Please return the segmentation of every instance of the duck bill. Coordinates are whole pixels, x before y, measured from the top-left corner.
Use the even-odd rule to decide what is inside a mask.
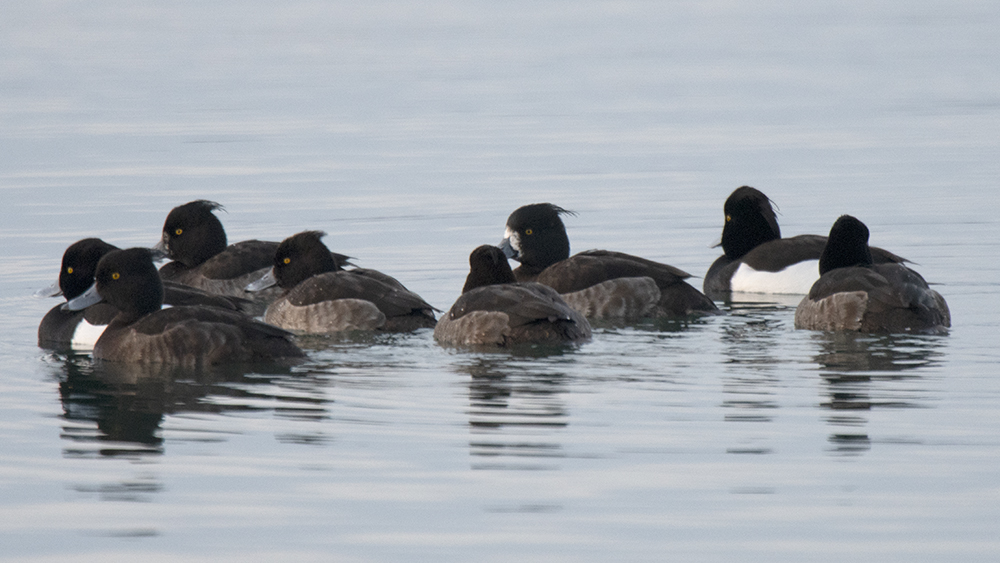
[[[170,258],[170,254],[165,235],[159,242],[149,249],[154,262],[166,260]]]
[[[272,269],[267,272],[267,273],[257,280],[249,284],[245,287],[245,291],[250,292],[258,292],[277,285],[277,281],[275,277]]]
[[[520,255],[519,246],[519,238],[517,233],[508,229],[505,233],[505,237],[498,246],[503,252],[505,256],[509,259],[519,260]]]
[[[68,301],[63,307],[72,311],[77,311],[82,310],[90,306],[101,302],[103,299],[98,292],[95,283],[88,290],[79,296]]]
[[[62,291],[57,280],[48,286],[40,289],[35,292],[33,296],[37,298],[57,297],[62,295]]]

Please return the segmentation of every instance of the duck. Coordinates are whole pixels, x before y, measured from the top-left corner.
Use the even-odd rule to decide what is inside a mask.
[[[899,263],[875,263],[868,243],[870,235],[868,227],[858,219],[849,215],[842,215],[833,224],[819,262],[819,278],[799,304],[795,313],[795,328],[828,331],[852,331],[870,333],[889,333],[912,332],[941,333],[951,325],[950,311],[943,297],[936,291],[930,289],[924,278],[907,266]]]
[[[185,305],[163,308],[164,287],[153,261],[153,252],[146,247],[110,251],[99,260],[91,288],[67,303],[69,310],[82,310],[98,302],[105,301],[119,310],[95,344],[92,355],[94,359],[121,363],[178,365],[193,368],[209,365],[296,361],[305,355],[293,341],[291,333],[256,320],[240,312],[207,305]]]
[[[244,290],[247,285],[263,276],[272,266],[279,243],[274,241],[248,240],[229,245],[223,225],[213,212],[224,209],[220,203],[206,200],[195,200],[174,208],[169,212],[163,226],[160,241],[154,248],[171,261],[159,268],[162,279],[198,288],[211,293],[250,299],[257,305],[253,313],[257,315],[262,314],[268,305],[280,296],[280,290],[262,291],[247,294]],[[349,257],[335,254],[332,259],[343,265],[348,263]]]
[[[588,250],[571,256],[568,236],[560,215],[576,215],[552,203],[537,203],[523,206],[512,212],[507,221],[504,237],[499,246],[507,257],[521,263],[513,272],[518,282],[534,281],[554,288],[569,305],[590,319],[611,319],[629,322],[643,318],[674,318],[719,312],[714,302],[685,281],[691,275],[675,267],[624,253],[604,250]]]
[[[440,344],[459,346],[486,346],[509,347],[521,344],[535,344],[552,345],[582,342],[591,338],[592,329],[586,318],[578,311],[567,304],[553,288],[536,282],[517,282],[503,251],[496,246],[482,245],[473,250],[469,257],[470,269],[461,295],[447,312],[441,316],[434,330],[434,337]]]
[[[52,308],[43,318],[38,329],[38,345],[43,348],[84,351],[91,350],[107,325],[119,312],[115,307],[104,301],[78,311],[71,311],[63,303]],[[119,248],[99,238],[84,238],[70,245],[63,254],[59,277],[55,283],[36,292],[37,297],[55,297],[62,296],[68,301],[83,294],[93,285],[98,262],[107,253]],[[164,305],[209,305],[235,311],[251,311],[250,301],[242,298],[213,295],[190,287],[170,282],[164,282]]]
[[[345,270],[321,240],[327,234],[322,231],[311,230],[298,233],[282,241],[276,250],[271,268],[257,280],[246,287],[248,292],[256,292],[275,287],[279,287],[283,294],[269,305],[264,315],[264,321],[280,327],[302,333],[319,334],[355,330],[374,330],[390,332],[405,332],[425,328],[432,328],[436,325],[435,309],[417,294],[410,291],[395,278],[375,270],[360,268]]]
[[[805,234],[783,239],[770,198],[752,186],[741,186],[732,192],[724,204],[725,221],[721,241],[724,254],[715,260],[704,277],[703,290],[707,295],[721,299],[733,292],[769,294],[806,294],[817,279],[818,261],[828,240],[825,236]],[[905,259],[881,248],[871,248],[875,263],[905,263]]]

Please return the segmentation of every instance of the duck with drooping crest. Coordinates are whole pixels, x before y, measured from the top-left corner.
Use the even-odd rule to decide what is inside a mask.
[[[272,266],[261,278],[245,287],[249,293],[279,287],[283,294],[269,306],[264,316],[266,321],[280,327],[304,333],[329,333],[353,330],[373,330],[393,332],[402,332],[434,327],[436,322],[433,307],[394,278],[375,270],[360,268],[344,270],[321,240],[327,233],[313,230],[301,232],[282,241],[275,253]]]
[[[602,250],[590,250],[571,256],[568,236],[560,216],[573,213],[550,203],[538,203],[520,207],[511,214],[507,220],[504,238],[500,245],[506,256],[520,262],[520,266],[512,271],[518,281],[536,281],[555,289],[567,303],[590,319],[610,319],[632,321],[644,318],[672,318],[717,313],[718,309],[710,299],[686,282],[691,275],[675,267],[624,253]]]
[[[733,191],[724,204],[725,221],[720,244],[725,253],[714,261],[705,276],[703,286],[705,293],[713,298],[724,299],[734,292],[770,294],[806,294],[817,278],[818,262],[828,237],[805,234],[782,239],[776,215],[770,199],[760,191],[750,186],[743,186]],[[873,259],[878,263],[904,263],[904,259],[881,248],[872,248]]]
[[[218,203],[206,200],[195,200],[172,209],[164,222],[160,241],[155,248],[164,253],[171,261],[159,268],[162,279],[195,287],[211,293],[251,299],[257,304],[253,314],[262,314],[267,305],[279,297],[281,292],[277,289],[246,294],[244,290],[246,285],[260,278],[271,268],[279,242],[250,240],[229,244],[222,224],[214,212],[225,208]],[[341,265],[348,264],[349,257],[337,254],[332,258]]]

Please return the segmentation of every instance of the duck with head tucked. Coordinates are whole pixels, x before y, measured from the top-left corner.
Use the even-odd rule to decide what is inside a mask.
[[[321,240],[326,234],[320,231],[304,231],[282,241],[275,253],[272,268],[259,279],[245,288],[254,293],[277,285],[284,293],[266,309],[265,320],[280,327],[305,333],[329,333],[352,330],[374,330],[398,332],[434,327],[436,322],[433,307],[394,278],[374,270],[359,268],[344,270]]]
[[[95,282],[91,289],[67,303],[71,310],[81,310],[103,300],[119,311],[96,342],[93,353],[95,359],[128,363],[161,363],[193,367],[215,364],[286,361],[300,358],[305,354],[291,341],[291,333],[255,320],[241,313],[212,306],[180,306],[162,308],[164,291],[162,282],[153,263],[151,250],[143,248],[110,251],[99,260],[95,275]]]
[[[610,319],[632,321],[642,318],[667,318],[719,312],[713,301],[685,281],[691,275],[675,267],[619,252],[593,249],[570,256],[570,244],[560,215],[573,213],[550,203],[539,203],[520,207],[509,216],[503,241],[500,246],[507,257],[519,261],[521,265],[513,271],[518,282],[536,281],[555,289],[569,305],[591,319]]]
[[[795,317],[795,328],[832,331],[885,332],[921,332],[940,333],[950,326],[950,312],[944,298],[937,292],[929,288],[927,282],[915,271],[899,263],[875,263],[868,243],[870,231],[865,224],[851,215],[842,215],[833,225],[819,263],[820,276],[797,307]]]
[[[566,303],[555,290],[545,285],[533,282],[517,282],[504,253],[496,246],[484,245],[475,249],[469,257],[470,269],[461,295],[448,312],[442,315],[434,331],[434,337],[439,343],[462,346],[484,345],[506,347],[522,344],[561,344],[579,342],[591,338],[591,327],[585,317]]]
[[[705,293],[716,298],[723,298],[731,292],[774,294],[806,294],[817,278],[817,265],[828,237],[808,234],[782,238],[771,200],[764,194],[751,186],[741,186],[726,199],[724,206],[725,221],[721,241],[724,254],[714,261],[705,276],[703,287]],[[875,263],[904,263],[904,259],[880,248],[871,248]]]

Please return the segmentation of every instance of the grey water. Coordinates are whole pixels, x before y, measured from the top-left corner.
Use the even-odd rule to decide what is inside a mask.
[[[0,27],[0,546],[3,561],[264,561],[662,561],[996,561],[1000,556],[1000,313],[997,257],[1000,238],[1000,4],[982,1],[798,2],[452,2],[20,2],[4,6]],[[858,216],[872,228],[872,243],[907,257],[949,302],[954,325],[946,335],[852,335],[793,330],[795,298],[736,297],[720,316],[688,321],[599,326],[592,341],[575,348],[472,351],[438,347],[429,330],[405,335],[304,338],[308,361],[290,370],[219,369],[193,372],[95,365],[88,356],[53,353],[36,347],[36,325],[55,301],[31,297],[57,276],[62,251],[77,239],[96,235],[118,246],[152,245],[170,208],[194,199],[219,201],[229,238],[278,240],[304,229],[324,229],[331,248],[396,277],[443,311],[459,294],[472,248],[500,240],[507,215],[522,204],[548,200],[578,213],[566,221],[574,251],[602,247],[661,260],[701,277],[719,253],[723,200],[743,183],[759,188],[777,202],[783,234],[824,233],[842,212]]]

